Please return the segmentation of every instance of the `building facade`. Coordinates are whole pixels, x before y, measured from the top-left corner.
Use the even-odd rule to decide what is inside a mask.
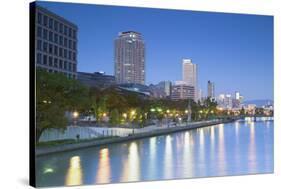
[[[58,73],[62,73],[70,78],[77,78],[77,33],[78,29],[76,25],[54,13],[53,13],[42,7],[36,5],[35,14],[35,62],[36,66],[44,69],[49,72]]]
[[[206,96],[212,99],[215,99],[215,86],[214,82],[212,82],[209,80],[207,84],[208,95]]]
[[[127,31],[125,32],[120,32],[117,39],[115,39],[115,60],[114,58],[115,64],[115,75],[117,83],[121,84],[124,83],[133,83],[145,85],[145,45],[141,34],[137,32],[131,31]]]
[[[158,83],[158,87],[164,92],[166,97],[170,97],[171,95],[172,86],[172,82],[170,81],[162,81]]]
[[[105,73],[101,72],[88,73],[84,72],[77,72],[77,79],[83,84],[90,87],[102,88],[106,88],[115,85],[116,83],[115,77],[111,75],[106,75]]]
[[[151,92],[151,97],[154,98],[159,99],[166,98],[166,95],[163,89],[162,89],[157,85],[150,84],[149,86],[148,86]]]
[[[172,86],[171,97],[172,100],[181,100],[190,99],[195,100],[195,90],[194,86],[191,86],[187,85],[187,83],[183,81],[176,81],[175,85]]]
[[[182,62],[182,79],[185,83],[186,81],[186,85],[195,87],[194,88],[194,93],[195,97],[194,100],[197,101],[198,97],[198,93],[197,74],[197,65],[192,63],[192,60],[190,59],[183,59]]]

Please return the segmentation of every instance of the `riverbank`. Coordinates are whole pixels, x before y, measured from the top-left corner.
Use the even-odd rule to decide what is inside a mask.
[[[77,149],[92,147],[97,146],[106,145],[114,143],[126,142],[127,141],[135,140],[147,137],[151,137],[155,136],[168,134],[176,132],[184,131],[198,128],[205,127],[218,124],[227,123],[235,121],[235,119],[232,119],[228,120],[221,120],[209,121],[193,123],[189,123],[188,125],[182,126],[173,127],[151,131],[150,132],[138,133],[129,136],[123,137],[111,138],[99,140],[95,140],[91,141],[92,140],[69,144],[64,144],[56,146],[48,147],[37,147],[36,150],[36,156],[41,156],[53,153],[55,153],[74,150],[79,150]]]

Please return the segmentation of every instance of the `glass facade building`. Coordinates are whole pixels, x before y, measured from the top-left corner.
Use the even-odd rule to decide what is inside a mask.
[[[76,25],[57,15],[51,12],[44,8],[37,5],[36,7],[35,16],[35,59],[36,67],[39,67],[45,69],[49,72],[56,73],[62,73],[70,78],[77,78],[77,33],[78,29]]]

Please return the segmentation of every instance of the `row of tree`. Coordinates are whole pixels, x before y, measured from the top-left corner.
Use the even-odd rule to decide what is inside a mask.
[[[173,119],[180,117],[185,118],[190,110],[192,120],[198,120],[207,119],[218,114],[220,112],[216,109],[217,103],[208,98],[202,103],[197,103],[191,100],[186,100],[174,101],[167,99],[149,99],[143,98],[134,93],[121,91],[114,87],[104,89],[90,88],[83,85],[77,80],[68,78],[62,74],[56,73],[49,73],[43,70],[39,69],[36,72],[36,137],[38,141],[43,131],[49,128],[55,128],[64,129],[67,125],[67,120],[65,116],[65,112],[69,112],[78,111],[80,115],[93,115],[98,123],[102,122],[105,116],[109,118],[109,124],[116,125],[127,123],[137,124],[141,127],[148,123],[150,120],[155,119],[162,120],[164,117]],[[190,108],[187,107],[189,103]]]

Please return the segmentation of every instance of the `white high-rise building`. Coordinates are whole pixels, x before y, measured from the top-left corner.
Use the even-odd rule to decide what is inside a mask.
[[[236,100],[240,100],[240,94],[237,90],[235,93],[235,98]]]
[[[225,108],[228,109],[232,109],[233,105],[232,104],[232,98],[231,94],[226,94],[225,97],[225,102],[224,102],[225,104]]]
[[[133,31],[128,31],[126,32],[120,32],[117,39],[115,39],[115,76],[118,84],[119,83],[130,83],[145,84],[145,45],[141,34],[137,32]]]
[[[182,62],[182,78],[185,83],[189,86],[193,86],[194,87],[195,101],[199,100],[198,99],[198,88],[197,81],[198,83],[197,76],[197,65],[192,63],[192,60],[190,59],[183,59]]]

